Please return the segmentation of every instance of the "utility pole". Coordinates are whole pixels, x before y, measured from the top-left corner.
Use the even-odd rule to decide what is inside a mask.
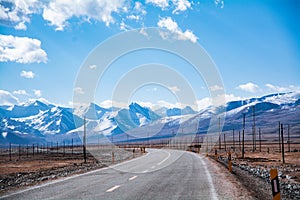
[[[224,133],[224,143],[225,153],[226,151],[226,140],[225,131]]]
[[[259,150],[261,153],[261,128],[259,128]]]
[[[244,142],[245,128],[245,113],[243,113],[243,125],[242,140],[242,158],[244,158],[245,149],[244,146]]]
[[[280,136],[280,132],[281,124],[279,120],[278,127],[278,135],[279,133],[278,138],[279,152],[280,154],[281,150],[281,146],[280,139],[281,141]]]
[[[84,158],[84,162],[85,164],[87,159],[86,154],[86,118],[84,115],[84,129],[83,144],[83,150]]]
[[[11,162],[12,158],[12,150],[11,143],[9,143],[9,159]]]
[[[282,163],[284,164],[285,163],[284,152],[284,144],[283,131],[283,124],[281,124],[281,138],[282,142],[281,140],[282,146],[282,151],[281,149],[282,153]]]
[[[73,139],[72,137],[71,148],[72,154],[73,156]]]
[[[241,132],[239,130],[239,150],[241,150],[241,139],[240,134]]]
[[[235,138],[234,127],[233,130],[233,151],[235,151]]]
[[[220,121],[220,117],[218,118],[219,120],[219,150],[221,150],[221,134]]]
[[[256,130],[255,123],[255,105],[252,106],[252,110],[253,124],[253,128],[252,126],[253,130],[252,128],[253,140],[253,150],[251,151],[255,152],[256,148],[256,133],[254,132],[256,132],[255,128]]]
[[[288,123],[288,152],[290,152],[290,125]]]

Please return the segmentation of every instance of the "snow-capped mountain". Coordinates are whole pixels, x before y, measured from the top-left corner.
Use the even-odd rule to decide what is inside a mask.
[[[169,109],[160,109],[164,112],[153,111],[149,108],[143,107],[136,103],[132,103],[126,108],[116,110],[103,108],[94,103],[86,106],[81,106],[76,112],[71,109],[49,104],[39,101],[32,101],[26,104],[11,106],[0,106],[0,143],[22,143],[43,142],[57,139],[58,137],[65,138],[77,136],[83,134],[83,116],[86,116],[87,128],[88,136],[92,138],[100,134],[107,135],[113,135],[121,141],[129,131],[134,135],[142,135],[149,134],[153,137],[167,137],[173,134],[192,132],[205,133],[211,124],[211,116],[220,114],[221,109],[210,106],[198,112],[196,112],[189,107],[182,109],[177,108]],[[260,98],[253,98],[244,100],[228,102],[223,109],[226,115],[223,131],[228,131],[234,129],[241,129],[243,114],[246,114],[246,128],[251,129],[254,111],[255,113],[256,126],[267,129],[270,133],[275,132],[279,121],[286,124],[295,124],[293,131],[300,131],[300,93],[282,93],[264,96]]]
[[[186,107],[182,109],[178,108],[169,108],[163,107],[156,110],[154,112],[161,116],[166,117],[174,116],[178,116],[192,114],[196,114],[197,112],[193,110],[190,106],[186,106]]]

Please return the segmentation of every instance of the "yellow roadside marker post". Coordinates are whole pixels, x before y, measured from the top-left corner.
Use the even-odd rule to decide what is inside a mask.
[[[280,200],[281,198],[280,192],[280,188],[278,176],[278,172],[277,169],[271,169],[270,171],[270,175],[272,190],[273,200]]]

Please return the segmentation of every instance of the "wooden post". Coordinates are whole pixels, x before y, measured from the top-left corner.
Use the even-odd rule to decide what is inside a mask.
[[[224,133],[224,146],[226,152],[226,140],[225,131]]]
[[[18,152],[19,158],[19,162],[21,158],[21,145],[19,144]]]
[[[234,127],[233,130],[233,150],[235,153],[235,138]]]
[[[283,124],[281,124],[281,138],[282,142],[281,140],[282,146],[282,150],[281,148],[282,156],[282,163],[285,164],[284,149],[284,145],[283,130]]]
[[[228,155],[228,168],[229,172],[232,172],[232,164],[231,153],[229,150]]]
[[[11,161],[12,160],[12,156],[11,143],[9,143],[9,160]]]
[[[244,141],[245,127],[245,113],[243,113],[243,125],[242,140],[242,158],[244,158],[245,149],[244,148]]]
[[[259,128],[259,150],[261,153],[261,128]]]
[[[65,141],[63,141],[63,156],[65,156]]]
[[[240,131],[239,132],[239,149],[241,152],[241,144]]]
[[[219,150],[221,150],[221,134],[220,121],[220,117],[218,118],[219,120]]]
[[[255,106],[256,105],[252,106],[252,110],[253,122],[253,128],[252,126],[253,130],[253,152],[255,152],[256,148],[256,131],[255,116]]]
[[[288,123],[288,152],[291,152],[290,147],[290,126]]]
[[[278,127],[278,135],[279,133],[278,138],[279,152],[281,152],[281,147],[280,140],[281,142],[280,134],[280,130],[281,124],[279,120]]]
[[[71,146],[71,150],[73,156],[73,139],[72,137]]]
[[[86,156],[86,118],[84,115],[84,129],[83,144],[83,150],[84,158],[84,162],[85,164],[87,159]]]

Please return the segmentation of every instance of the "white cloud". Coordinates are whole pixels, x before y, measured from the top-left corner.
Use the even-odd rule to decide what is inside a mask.
[[[31,79],[35,77],[35,74],[31,71],[24,71],[24,70],[20,72],[20,76],[26,78]]]
[[[163,9],[167,8],[169,5],[168,0],[146,0],[146,3],[149,4],[150,3],[154,5]]]
[[[249,82],[249,83],[239,85],[237,88],[238,89],[248,92],[254,93],[259,91],[260,90],[259,86],[253,83]]]
[[[33,91],[35,96],[38,97],[38,98],[42,96],[42,94],[41,90],[38,90],[34,89]]]
[[[173,4],[176,6],[175,11],[174,9],[172,13],[178,13],[180,11],[185,11],[190,8],[191,8],[191,3],[187,0],[172,0]]]
[[[219,85],[214,85],[209,88],[212,92],[213,91],[223,90],[223,87]]]
[[[168,87],[168,89],[172,91],[174,93],[176,93],[180,91],[180,89],[176,86],[171,86],[173,87]]]
[[[1,23],[10,25],[14,25],[16,30],[26,30],[27,28],[25,24],[30,22],[30,17],[31,15],[39,12],[39,11],[42,7],[42,2],[38,0],[7,0],[5,4],[1,4],[0,7],[0,19]]]
[[[90,65],[89,68],[92,69],[96,69],[98,67],[95,65]]]
[[[42,49],[41,48],[41,43],[39,40],[26,37],[17,37],[10,35],[0,35],[0,62],[15,61],[13,62],[22,63],[38,63],[42,62],[46,63],[47,61],[47,56],[46,52]]]
[[[49,3],[49,5],[43,9],[43,18],[51,23],[49,25],[55,26],[57,30],[63,30],[68,24],[68,20],[74,17],[81,18],[87,21],[93,20],[102,21],[108,26],[115,21],[112,15],[113,13],[117,13],[123,10],[124,6],[124,0],[99,0],[95,1],[77,0],[75,4],[72,0],[67,0],[63,1],[59,0],[54,0]]]
[[[147,13],[142,4],[143,3],[137,2],[135,2],[134,10],[142,14],[143,15],[147,14]]]
[[[213,102],[215,107],[216,106],[225,105],[223,104],[232,101],[240,100],[243,98],[234,95],[232,94],[223,94],[225,95],[220,95],[216,97],[214,103],[212,100],[212,98],[208,97],[206,97],[202,99],[196,101],[196,103],[198,106],[198,110],[201,111],[201,110],[213,105]]]
[[[120,24],[120,30],[125,31],[130,29],[130,27],[128,25],[127,26],[123,20]]]
[[[159,107],[174,108],[183,108],[184,106],[180,103],[179,102],[173,103],[167,102],[163,100],[159,100],[158,102],[157,100],[157,105],[161,106]]]
[[[105,100],[101,102],[100,101],[99,106],[100,106],[104,108],[109,108],[114,107],[121,108],[125,108],[129,105],[127,104],[122,102],[118,102],[110,100]]]
[[[147,37],[148,37],[148,35],[145,29],[146,28],[141,28],[139,32],[141,34]]]
[[[212,105],[212,102],[210,98],[206,97],[202,99],[196,101],[197,107],[198,105],[198,110],[200,111]]]
[[[84,92],[82,88],[80,87],[76,87],[75,89],[74,87],[74,92],[78,94],[84,94]]]
[[[167,18],[162,18],[158,21],[157,26],[161,28],[165,28],[171,32],[173,34],[174,34],[176,39],[181,40],[189,40],[194,43],[198,41],[197,40],[198,38],[194,35],[192,31],[188,30],[187,30],[184,32],[179,28],[177,23],[174,21],[173,21],[171,17],[165,17]],[[165,32],[161,32],[161,35],[163,39],[164,39],[168,38],[169,34]]]
[[[220,8],[222,8],[220,9],[224,8],[224,1],[222,0],[215,0],[215,5]]]
[[[300,91],[300,87],[298,86],[299,87],[292,85],[290,85],[286,87],[278,86],[276,86],[272,84],[269,83],[264,85],[268,88],[267,89],[273,92],[287,92],[296,91]]]
[[[28,93],[24,90],[17,90],[12,92],[14,93],[12,94],[23,95],[28,95]]]
[[[19,104],[19,99],[11,94],[10,92],[4,90],[0,90],[0,105],[14,105]]]
[[[126,17],[129,19],[139,21],[141,19],[139,15],[130,15]]]

